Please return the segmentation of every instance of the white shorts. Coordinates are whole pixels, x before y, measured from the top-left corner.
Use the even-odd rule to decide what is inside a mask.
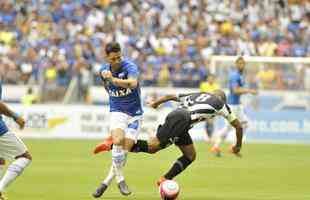
[[[132,140],[137,141],[142,122],[142,115],[133,117],[121,112],[111,112],[110,115],[110,132],[118,128],[124,130],[125,132],[125,137]]]
[[[9,131],[8,132],[0,136],[0,158],[8,159],[10,160],[14,159],[18,156],[22,155],[23,154],[28,150],[26,146],[20,138],[13,133]]]
[[[234,114],[235,114],[238,120],[243,124],[249,123],[248,122],[248,118],[245,113],[244,110],[244,109],[243,105],[239,104],[237,105],[229,105],[229,106]]]

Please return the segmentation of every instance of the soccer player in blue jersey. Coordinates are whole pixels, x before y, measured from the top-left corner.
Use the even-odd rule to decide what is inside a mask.
[[[245,62],[244,58],[241,56],[239,57],[238,57],[235,63],[236,64],[236,68],[232,70],[229,74],[229,88],[228,103],[231,109],[235,114],[240,121],[244,129],[247,127],[248,119],[245,114],[244,109],[240,101],[240,97],[244,94],[251,94],[256,95],[257,91],[253,89],[247,88],[245,87],[245,83],[243,74],[245,67]],[[225,127],[218,132],[218,137],[211,150],[214,153],[218,156],[222,155],[221,154],[220,145],[226,137],[231,131],[234,131],[230,124],[226,124]]]
[[[93,197],[98,198],[101,196],[110,184],[115,176],[121,193],[121,194],[126,195],[132,194],[125,181],[122,170],[126,161],[126,157],[128,152],[136,142],[141,124],[142,116],[143,113],[140,95],[140,89],[138,80],[139,72],[137,65],[128,59],[123,59],[121,53],[121,48],[119,44],[120,43],[112,42],[107,44],[105,48],[107,64],[103,65],[101,72],[101,76],[104,83],[104,86],[109,95],[110,115],[110,133],[112,137],[110,137],[101,144],[96,147],[95,153],[106,150],[104,148],[110,148],[113,142],[112,155],[112,165],[108,175],[93,194]]]
[[[8,116],[13,119],[18,124],[21,129],[23,129],[26,121],[11,110],[1,101],[2,95],[2,86],[0,81],[0,177],[3,171],[6,159],[10,160],[14,160],[8,167],[4,175],[0,181],[0,200],[5,200],[3,193],[7,186],[15,180],[31,162],[32,158],[25,145],[16,135],[8,130],[8,128],[3,120],[2,115]]]

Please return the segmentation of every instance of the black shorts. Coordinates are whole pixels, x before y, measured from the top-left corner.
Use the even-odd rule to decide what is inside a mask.
[[[188,132],[191,127],[191,117],[189,112],[183,109],[176,109],[168,114],[163,125],[160,125],[157,130],[156,137],[159,139],[161,148],[165,148],[167,146],[174,143],[176,145],[188,145],[193,144],[193,142],[191,137]]]

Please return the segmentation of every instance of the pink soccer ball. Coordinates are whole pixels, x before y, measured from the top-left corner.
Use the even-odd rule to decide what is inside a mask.
[[[160,195],[163,200],[175,200],[177,197],[180,191],[180,188],[177,182],[173,180],[166,180],[162,182],[159,187],[159,191]]]

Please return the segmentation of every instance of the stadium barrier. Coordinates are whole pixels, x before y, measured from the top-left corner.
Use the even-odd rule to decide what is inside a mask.
[[[304,109],[310,110],[310,93],[307,91],[290,91],[268,90],[260,90],[259,94],[256,98],[259,104],[260,108],[270,110],[281,110],[285,108],[289,108]],[[184,93],[199,92],[199,89],[195,88],[177,88],[169,87],[165,88],[155,87],[144,87],[142,90],[142,98],[145,103],[150,97],[154,97],[166,94],[177,93]],[[19,103],[22,96],[25,95],[28,87],[27,86],[5,85],[3,86],[4,91],[3,100],[7,102],[15,103]],[[90,95],[92,100],[94,104],[104,105],[108,105],[108,96],[106,92],[103,87],[94,86],[90,88]],[[241,99],[245,105],[249,104],[253,99],[250,95],[246,95]],[[38,91],[38,86],[33,86],[34,91]]]
[[[19,135],[23,137],[34,138],[71,138],[98,139],[106,137],[108,132],[109,120],[109,112],[107,106],[64,105],[41,105],[23,106],[16,104],[12,104],[9,106],[27,119],[26,128],[22,131],[18,130],[15,123],[11,119],[5,118],[10,128]],[[246,142],[262,142],[285,143],[310,143],[310,112],[294,110],[290,111],[277,111],[273,112],[267,111],[255,111],[248,109],[247,113],[250,119],[249,127],[247,131],[246,138]],[[145,139],[149,134],[154,133],[158,124],[164,121],[165,116],[173,108],[164,108],[159,111],[149,108],[145,108],[145,114],[141,131],[141,137]],[[194,140],[201,140],[205,139],[204,124],[197,124],[190,132]],[[223,120],[219,119],[216,122],[216,130],[220,129],[223,125]],[[233,141],[233,134],[228,138]]]

